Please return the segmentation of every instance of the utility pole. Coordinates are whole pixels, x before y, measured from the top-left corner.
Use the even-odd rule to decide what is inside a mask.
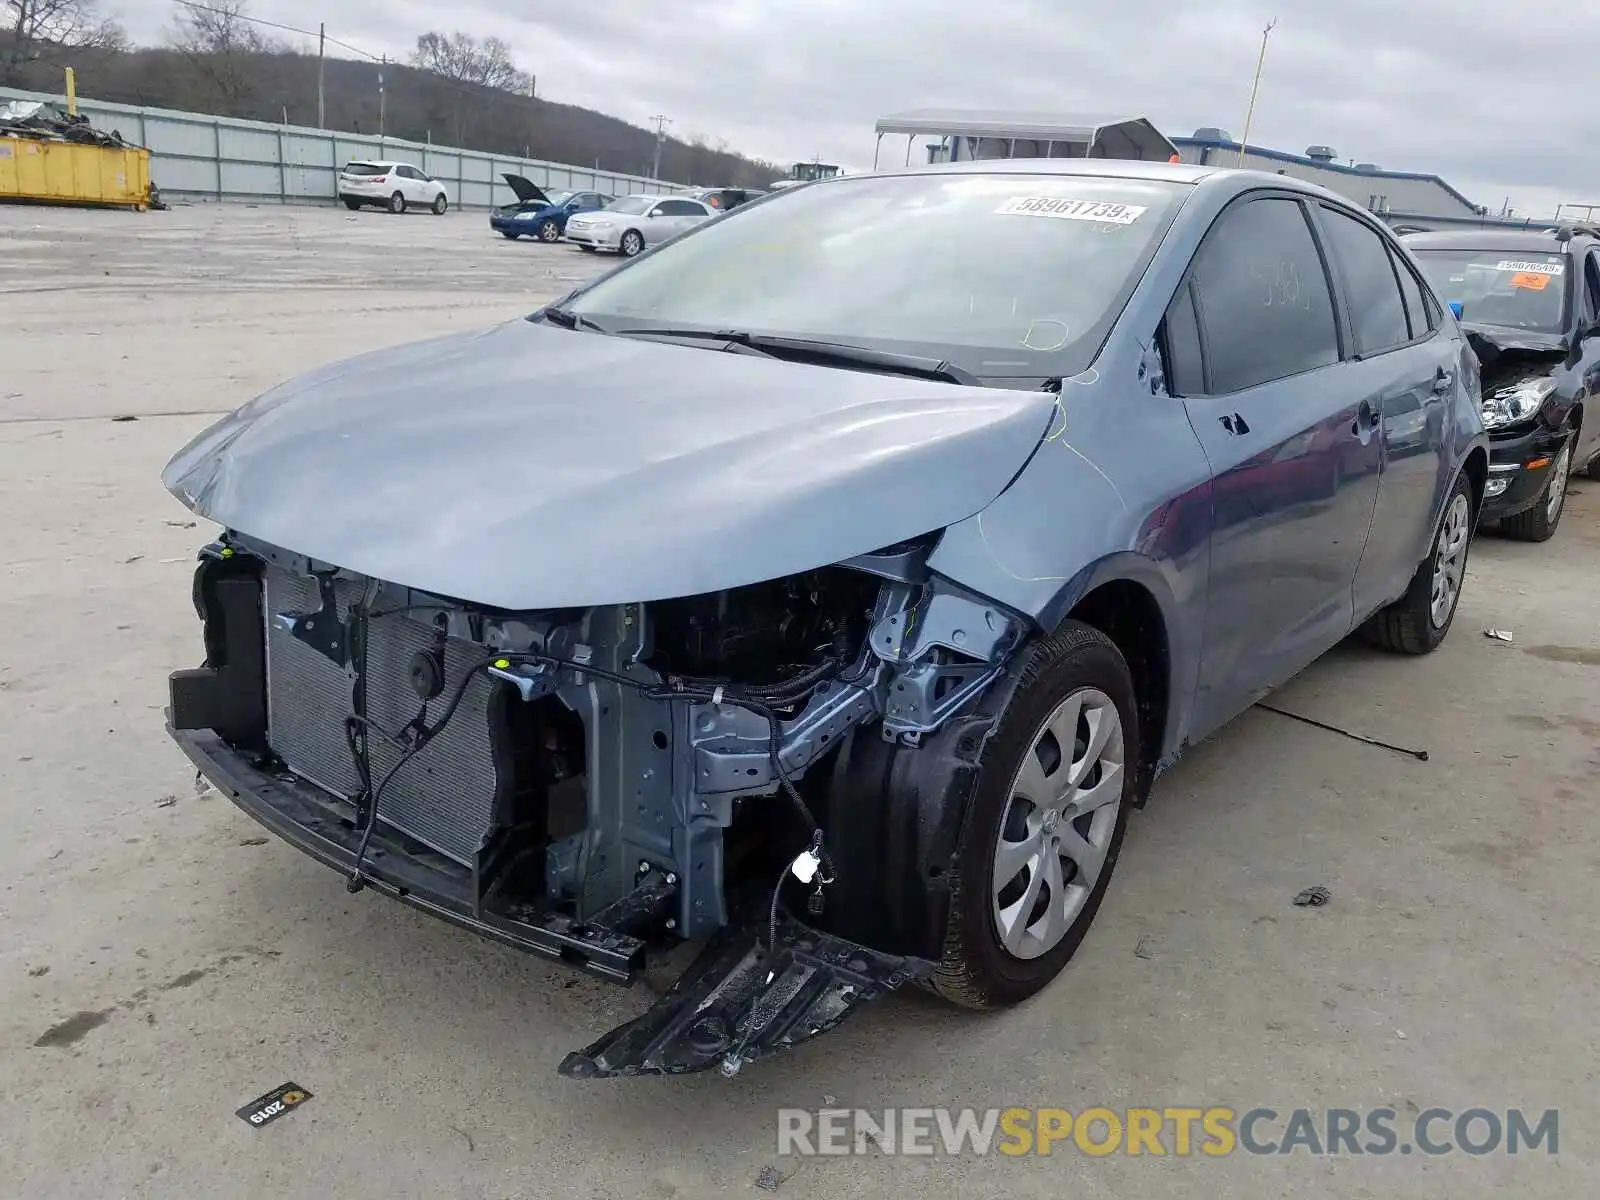
[[[1254,109],[1269,38],[1276,24],[1275,17],[1264,28],[1259,56],[1250,94],[1244,126],[1244,133],[1241,141],[1237,166],[1243,166]]]
[[[385,99],[384,76],[383,72],[387,62],[386,55],[380,57],[380,66],[377,77],[379,106],[378,127],[379,138],[381,142],[385,131]]]
[[[657,128],[657,134],[651,175],[651,179],[658,179],[660,175],[660,161],[665,138],[664,129],[666,124],[671,123],[671,119],[663,115],[657,114],[648,119],[656,122]]]
[[[317,97],[318,129],[325,128],[324,64],[325,58],[325,24],[319,23],[319,42],[317,84]]]

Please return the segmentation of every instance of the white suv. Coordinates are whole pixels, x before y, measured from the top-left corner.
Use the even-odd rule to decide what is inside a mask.
[[[352,212],[368,205],[381,205],[396,213],[403,213],[411,205],[429,208],[435,215],[442,215],[449,206],[448,192],[442,183],[410,164],[392,161],[352,161],[343,167],[338,178],[338,197]]]

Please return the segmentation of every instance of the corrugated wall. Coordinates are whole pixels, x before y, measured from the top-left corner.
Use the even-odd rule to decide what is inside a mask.
[[[614,195],[674,191],[682,185],[625,174],[406,141],[80,99],[77,107],[99,130],[118,130],[125,139],[151,148],[152,179],[165,197],[191,200],[309,202],[334,200],[337,168],[351,159],[396,159],[409,162],[448,185],[453,204],[468,208],[485,208],[515,199],[500,177],[505,172],[521,174],[542,187],[594,190]],[[42,101],[64,108],[66,100],[59,96],[0,88],[0,100]]]
[[[1368,209],[1452,217],[1476,217],[1476,211],[1434,180],[1423,178],[1400,178],[1378,174],[1326,169],[1313,163],[1248,152],[1244,156],[1243,168],[1285,175],[1318,184]],[[1237,148],[1198,145],[1178,139],[1180,158],[1187,163],[1200,163],[1209,148],[1209,164],[1231,167],[1237,165]]]

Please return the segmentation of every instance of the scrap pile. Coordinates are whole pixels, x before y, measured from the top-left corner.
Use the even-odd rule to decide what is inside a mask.
[[[0,137],[12,137],[43,141],[62,141],[113,148],[138,148],[123,139],[118,131],[104,132],[94,129],[85,115],[70,115],[42,102],[13,101],[0,106]]]

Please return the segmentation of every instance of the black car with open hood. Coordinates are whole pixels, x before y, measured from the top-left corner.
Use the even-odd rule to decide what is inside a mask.
[[[1504,533],[1526,540],[1543,542],[1554,535],[1564,509],[1568,476],[1574,472],[1594,471],[1600,453],[1600,307],[1600,232],[1580,226],[1546,231],[1471,230],[1409,234],[1403,239],[1457,315],[1479,360],[1485,425],[1491,440],[1491,461],[1481,520],[1497,523]]]

